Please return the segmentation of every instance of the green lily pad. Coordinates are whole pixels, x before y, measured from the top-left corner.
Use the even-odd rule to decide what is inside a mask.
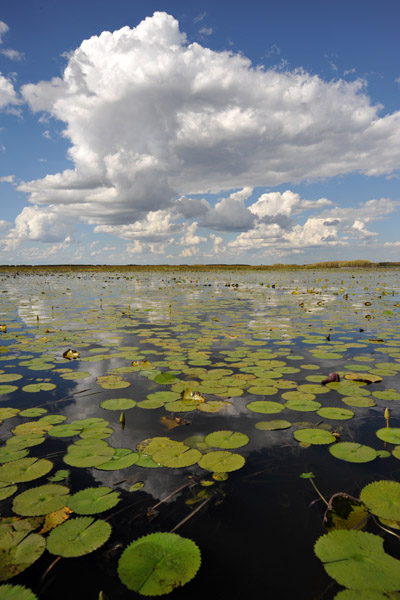
[[[43,391],[50,391],[56,388],[56,385],[51,383],[46,382],[43,382],[39,383],[29,384],[22,387],[22,391],[31,393],[35,393]]]
[[[107,541],[111,534],[111,526],[108,522],[101,520],[95,520],[90,517],[78,517],[67,521],[58,526],[50,532],[47,542],[47,548],[50,553],[65,557],[75,557],[84,555],[94,551],[100,547]]]
[[[53,426],[49,432],[49,435],[53,437],[72,437],[80,434],[83,428],[78,424],[64,424],[58,425]]]
[[[23,586],[19,585],[4,584],[0,586],[0,600],[38,600],[37,596],[29,589],[28,589]]]
[[[108,461],[96,466],[97,469],[108,471],[113,470],[125,469],[137,463],[139,459],[139,453],[133,451],[127,448],[116,448],[114,453]]]
[[[19,414],[20,416],[25,417],[33,418],[36,417],[40,417],[48,412],[47,411],[47,410],[43,408],[30,408],[32,409],[28,409],[22,410]]]
[[[289,421],[283,420],[273,420],[271,421],[261,421],[255,424],[255,428],[265,431],[269,431],[286,429],[291,427],[291,423]]]
[[[18,460],[27,456],[29,451],[23,448],[10,446],[4,446],[0,448],[0,463],[7,463],[13,461]]]
[[[152,458],[155,462],[163,466],[171,468],[180,468],[190,466],[196,464],[203,455],[197,450],[184,445],[178,446],[174,446],[163,448],[153,453]]]
[[[0,410],[0,420],[4,420],[10,418],[12,418],[17,415],[20,411],[20,409],[8,407],[1,407]]]
[[[200,550],[194,542],[177,534],[158,532],[140,538],[131,543],[122,554],[118,564],[118,574],[121,580],[129,589],[146,596],[163,595],[169,593],[174,589],[185,584],[195,576],[201,564]]]
[[[0,485],[0,501],[5,499],[11,496],[17,491],[18,487],[15,485],[10,484],[7,482],[1,482]]]
[[[103,401],[100,405],[101,408],[108,410],[127,410],[136,406],[136,401],[126,398],[119,398],[115,399],[110,399]]]
[[[204,438],[206,443],[208,446],[228,449],[232,449],[241,447],[249,443],[249,437],[243,433],[226,430],[221,430],[209,434]]]
[[[26,490],[14,498],[13,503],[13,509],[16,514],[27,516],[35,516],[44,515],[58,510],[67,504],[69,497],[69,489],[65,486],[54,484],[48,484]]]
[[[62,379],[74,381],[78,381],[82,379],[85,379],[91,376],[89,372],[81,371],[74,371],[72,372],[64,373],[60,375]]]
[[[360,498],[367,506],[371,512],[381,518],[396,521],[400,521],[400,482],[380,480],[367,485],[361,490]]]
[[[11,393],[18,389],[18,387],[17,386],[9,385],[3,384],[5,385],[0,385],[0,395],[10,394]]]
[[[25,528],[23,523],[16,522],[16,523],[7,524],[0,526],[0,581],[5,581],[17,575],[23,571],[36,561],[43,554],[46,544],[45,539],[41,535],[34,533],[30,533],[30,528]]]
[[[400,400],[400,394],[397,390],[391,389],[387,389],[389,390],[379,391],[373,392],[372,395],[377,398],[382,400],[389,401]]]
[[[177,380],[174,374],[169,372],[164,372],[157,375],[156,375],[154,379],[155,383],[164,384],[168,384],[173,383]]]
[[[376,406],[376,404],[372,398],[371,397],[359,396],[344,396],[341,400],[343,401],[342,402],[349,406],[362,408],[363,407],[369,407]]]
[[[115,506],[119,501],[119,494],[108,487],[101,486],[97,487],[86,488],[72,495],[68,500],[67,505],[76,513],[82,515],[88,515],[103,512]]]
[[[377,457],[377,452],[371,447],[353,442],[339,442],[329,447],[330,453],[335,457],[348,462],[359,463],[369,462],[373,460]]]
[[[372,590],[384,592],[394,591],[400,589],[400,561],[385,553],[383,546],[383,538],[367,532],[338,530],[324,535],[317,540],[314,550],[316,555],[324,564],[325,569],[329,575],[335,579],[338,583],[351,589],[366,590]]]
[[[238,470],[244,465],[245,461],[244,457],[238,454],[232,453],[228,451],[216,451],[214,452],[210,452],[202,456],[198,463],[201,468],[211,471],[218,472],[228,472]]]
[[[47,474],[53,468],[53,463],[46,459],[40,459],[33,457],[25,457],[0,466],[0,481],[4,481],[16,483],[31,481]]]
[[[334,407],[321,407],[317,412],[318,415],[324,418],[336,420],[345,420],[350,419],[354,416],[354,412],[350,410],[342,408]]]
[[[14,381],[16,381],[23,378],[23,376],[19,374],[11,373],[1,373],[0,376],[0,383],[8,383]]]
[[[96,467],[110,460],[111,456],[115,454],[115,449],[107,445],[97,445],[93,443],[95,440],[88,439],[90,440],[80,440],[68,447],[68,451],[64,457],[64,462],[70,466],[83,467]],[[92,442],[89,444],[83,444],[79,442]]]
[[[7,440],[6,445],[15,449],[20,449],[37,445],[39,445],[45,441],[45,437],[40,434],[36,433],[30,433],[26,434],[15,435]]]
[[[378,430],[376,432],[377,437],[382,440],[389,443],[394,444],[400,444],[400,428],[385,427]]]
[[[254,401],[247,404],[246,407],[249,411],[265,414],[275,414],[281,412],[285,407],[281,404],[277,402],[271,401],[266,401],[260,400],[258,401]]]
[[[322,406],[319,402],[308,400],[303,400],[299,399],[297,400],[288,400],[284,405],[287,409],[303,412],[313,412],[318,410]]]
[[[317,445],[330,444],[336,441],[336,438],[328,431],[322,429],[312,428],[308,428],[306,429],[301,429],[294,431],[293,435],[296,440],[304,443]]]

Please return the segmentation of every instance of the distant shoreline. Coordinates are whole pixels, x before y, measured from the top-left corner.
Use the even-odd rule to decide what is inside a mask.
[[[352,260],[350,261],[327,261],[300,265],[296,264],[286,264],[278,263],[271,265],[225,264],[180,264],[174,265],[170,264],[148,265],[127,264],[123,265],[95,264],[65,264],[43,265],[0,265],[0,271],[5,272],[64,271],[145,271],[191,271],[230,270],[270,271],[281,270],[328,269],[340,268],[338,269],[345,269],[396,268],[400,268],[400,262],[383,261],[374,263],[367,260]]]

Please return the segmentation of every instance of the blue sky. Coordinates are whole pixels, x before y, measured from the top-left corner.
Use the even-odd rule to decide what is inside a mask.
[[[398,32],[400,5],[397,0],[262,0],[204,2],[111,0],[61,1],[5,0],[0,15],[0,264],[103,263],[116,264],[247,263],[251,264],[296,263],[363,258],[375,261],[400,259],[400,197],[399,190],[400,147],[400,46]]]

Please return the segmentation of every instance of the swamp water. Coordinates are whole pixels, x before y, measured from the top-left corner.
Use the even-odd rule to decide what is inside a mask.
[[[119,579],[121,555],[131,542],[151,533],[175,531],[182,538],[192,540],[200,550],[202,564],[189,565],[188,583],[171,591],[170,598],[299,598],[330,600],[344,588],[328,575],[313,549],[323,532],[324,503],[302,473],[314,473],[313,481],[326,499],[341,491],[358,498],[364,485],[383,480],[399,482],[400,464],[400,271],[387,269],[262,271],[230,270],[151,270],[85,271],[0,272],[0,412],[2,445],[0,449],[0,574],[3,585],[22,585],[31,590],[26,600],[98,599],[100,591],[110,600],[144,597]],[[370,518],[365,529],[385,540],[385,551],[400,559],[399,539],[379,528],[376,517]],[[377,591],[376,599],[396,597],[393,584]],[[30,547],[19,551],[10,539],[31,539]],[[340,374],[340,382],[320,384],[332,371]],[[394,431],[389,443],[376,434],[384,428]],[[53,534],[74,521],[79,531]],[[8,587],[0,588],[0,598],[7,600]]]

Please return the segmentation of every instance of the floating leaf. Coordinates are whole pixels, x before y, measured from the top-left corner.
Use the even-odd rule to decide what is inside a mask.
[[[44,382],[40,382],[42,383],[27,384],[29,385],[23,386],[22,391],[31,393],[35,393],[43,391],[50,391],[56,388],[55,384]]]
[[[347,494],[341,493],[337,493],[331,497],[326,511],[324,517],[324,528],[327,532],[339,529],[354,530],[362,529],[365,525],[368,518],[368,509],[363,502]]]
[[[172,533],[159,533],[150,534],[132,542],[125,550],[121,556],[118,566],[118,574],[122,582],[131,590],[147,596],[153,596],[167,594],[177,587],[185,584],[195,576],[200,566],[201,561],[200,550],[194,542],[188,539]]]
[[[9,385],[0,385],[0,395],[9,394],[18,389],[18,387],[17,386]]]
[[[400,483],[393,481],[380,480],[367,485],[361,490],[360,498],[367,506],[371,512],[381,518],[396,521],[400,521]]]
[[[5,464],[0,467],[0,481],[4,481],[16,483],[31,481],[40,477],[48,473],[53,468],[53,463],[46,459],[40,459],[32,457],[27,457]]]
[[[387,401],[400,400],[400,394],[397,390],[391,389],[387,389],[389,390],[379,391],[373,392],[373,396],[379,399]]]
[[[0,600],[38,600],[37,596],[29,589],[28,589],[23,586],[19,585],[4,584],[0,586]]]
[[[64,469],[60,469],[62,470],[57,470],[54,476],[48,478],[48,480],[54,483],[56,482],[65,480],[69,475],[69,471]]]
[[[78,424],[64,424],[58,425],[53,426],[49,432],[49,435],[53,437],[72,437],[80,434],[83,428]]]
[[[51,531],[48,537],[47,544],[47,548],[50,553],[66,557],[75,557],[84,555],[94,551],[100,547],[107,541],[111,534],[111,526],[108,522],[101,520],[95,520],[90,517],[79,517],[71,519],[60,525]]]
[[[354,416],[354,412],[350,410],[342,408],[334,407],[321,407],[317,412],[318,415],[324,418],[336,420],[345,420],[350,419]]]
[[[16,492],[18,488],[16,485],[12,485],[7,482],[1,482],[0,485],[0,501],[5,499],[11,496]]]
[[[86,488],[76,493],[69,498],[68,505],[76,514],[86,515],[99,513],[114,507],[119,501],[119,494],[108,487],[101,486],[101,487]]]
[[[204,439],[206,443],[209,446],[228,449],[232,449],[241,447],[249,443],[249,437],[245,434],[228,430],[222,430],[208,434]]]
[[[377,451],[368,446],[352,442],[340,442],[333,445],[329,448],[330,453],[337,458],[348,462],[359,463],[369,462],[373,460],[377,457]]]
[[[372,398],[363,396],[344,396],[341,401],[347,405],[354,407],[369,407],[376,406],[376,404]]]
[[[129,491],[130,492],[138,491],[139,490],[143,488],[145,484],[144,483],[143,481],[139,481],[130,486]]]
[[[111,399],[103,401],[100,405],[101,408],[108,410],[127,410],[134,407],[136,405],[136,401],[126,398],[119,398],[117,399]]]
[[[110,460],[111,456],[115,454],[115,449],[107,445],[102,445],[96,444],[91,440],[80,440],[68,447],[68,451],[64,457],[64,462],[70,466],[83,467],[96,467]],[[92,442],[89,445],[80,443],[86,441]]]
[[[20,412],[20,416],[25,417],[33,418],[34,417],[39,417],[47,413],[47,410],[43,408],[30,408],[32,409],[27,409],[23,410]]]
[[[279,430],[286,429],[290,427],[291,427],[291,423],[289,421],[283,420],[273,420],[271,421],[261,421],[255,424],[255,427],[260,430],[267,431]]]
[[[10,418],[12,418],[17,415],[20,411],[20,409],[8,407],[4,407],[0,408],[0,420],[4,420]]]
[[[383,547],[383,539],[379,536],[360,531],[351,531],[337,530],[324,535],[317,540],[314,550],[316,555],[323,563],[328,574],[335,579],[338,583],[351,589],[366,590],[373,590],[387,592],[398,590],[400,586],[400,561],[385,553]]]
[[[334,436],[329,432],[322,429],[312,428],[305,429],[301,429],[297,430],[293,433],[294,438],[298,441],[304,443],[317,445],[330,444],[336,441]]]
[[[168,384],[172,383],[176,381],[176,378],[174,374],[169,372],[165,372],[157,375],[154,379],[155,382],[161,384]]]
[[[27,516],[37,516],[46,514],[60,509],[68,503],[69,495],[69,489],[65,486],[54,484],[48,484],[26,490],[14,498],[13,503],[13,509],[16,514]]]
[[[155,462],[169,468],[178,468],[190,466],[196,464],[203,455],[196,449],[190,448],[182,444],[180,445],[172,446],[160,449],[152,454],[152,457]]]
[[[210,452],[202,456],[198,463],[201,468],[211,471],[218,472],[231,472],[240,469],[244,465],[245,461],[244,457],[238,454],[232,453],[228,451],[216,451],[214,452]]]
[[[15,449],[30,447],[41,444],[45,441],[45,437],[40,434],[36,433],[30,433],[26,434],[15,435],[7,440],[6,445]]]
[[[116,448],[114,453],[108,461],[100,464],[95,467],[98,469],[107,471],[112,470],[117,470],[127,468],[134,464],[138,463],[140,457],[139,453],[133,451],[127,448]]]
[[[43,554],[46,544],[45,540],[41,535],[34,533],[30,533],[31,528],[24,527],[24,523],[17,522],[15,523],[5,524],[0,527],[0,581],[5,581],[17,575],[23,571],[36,561]]]
[[[400,444],[400,428],[399,428],[385,427],[387,428],[382,428],[376,431],[376,434],[378,438],[386,442],[393,444]]]
[[[260,400],[258,401],[254,401],[247,404],[246,407],[249,411],[265,414],[275,414],[281,412],[285,407],[281,404],[277,402],[271,401],[266,401]]]
[[[298,399],[296,400],[288,400],[284,405],[287,409],[303,412],[312,412],[316,411],[321,407],[321,403],[314,401],[305,399]]]
[[[43,534],[48,532],[67,520],[73,512],[71,509],[66,506],[56,511],[50,513],[46,515],[42,529],[39,532],[39,534]]]
[[[29,452],[28,450],[17,447],[8,446],[4,446],[0,448],[0,463],[6,463],[17,460],[23,458],[27,456]]]

